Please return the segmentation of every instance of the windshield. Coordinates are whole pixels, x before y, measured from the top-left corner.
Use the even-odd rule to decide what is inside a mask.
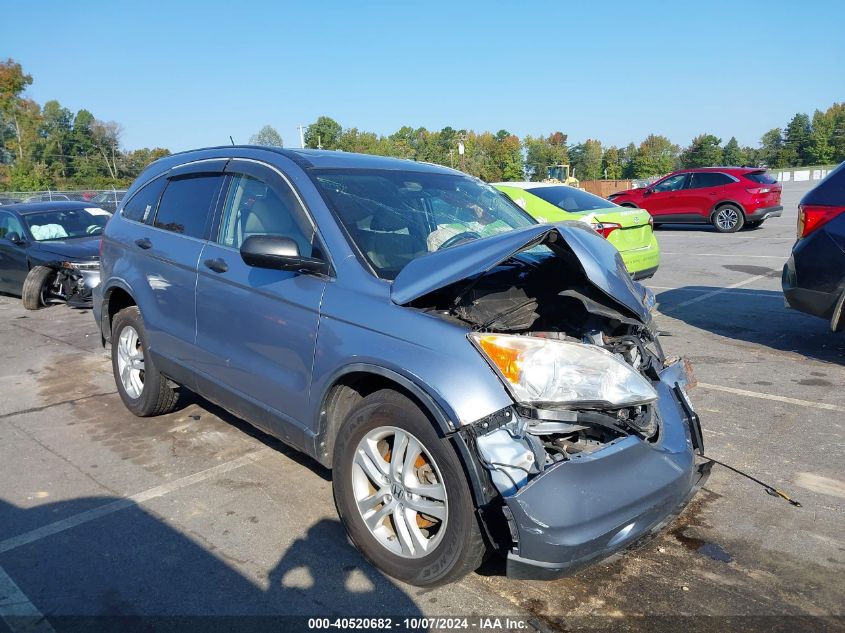
[[[538,187],[527,189],[530,193],[566,211],[576,213],[616,207],[614,203],[585,191],[566,186],[551,186],[547,187]]]
[[[84,209],[59,210],[28,214],[23,217],[35,241],[43,241],[69,239],[101,234],[111,214],[100,208],[86,208]]]
[[[314,180],[324,197],[334,210],[353,242],[381,278],[394,279],[407,263],[428,253],[453,247],[459,244],[535,224],[534,220],[497,190],[473,178],[458,174],[437,174],[390,170],[319,170],[314,173]]]

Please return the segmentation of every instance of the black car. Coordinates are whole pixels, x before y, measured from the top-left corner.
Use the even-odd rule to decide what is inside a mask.
[[[38,309],[51,303],[64,301],[76,307],[91,306],[91,291],[100,281],[99,250],[100,236],[111,214],[104,210],[82,202],[55,201],[49,202],[13,204],[0,208],[0,291],[21,296],[26,309]]]
[[[838,332],[845,327],[845,248],[845,161],[833,170],[813,189],[800,200],[796,242],[789,259],[783,269],[782,286],[787,303],[791,308],[830,320],[831,331]]]

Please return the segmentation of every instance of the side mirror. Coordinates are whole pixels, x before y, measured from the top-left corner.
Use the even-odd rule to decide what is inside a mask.
[[[651,186],[647,186],[643,192],[644,197],[652,194],[654,190],[653,189]]]
[[[24,241],[20,234],[14,231],[10,231],[5,235],[6,239],[16,245],[20,245],[24,243]]]
[[[240,250],[241,257],[247,265],[259,268],[316,273],[327,273],[327,263],[319,259],[301,256],[296,242],[292,239],[287,237],[265,235],[249,236],[242,244]]]

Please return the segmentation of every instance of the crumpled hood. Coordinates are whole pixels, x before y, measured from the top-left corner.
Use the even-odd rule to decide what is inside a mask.
[[[43,256],[66,260],[85,260],[96,259],[99,254],[100,235],[96,236],[84,237],[62,240],[54,240],[32,243],[35,247]]]
[[[391,300],[398,305],[405,305],[416,299],[456,282],[491,269],[515,254],[541,244],[551,244],[561,239],[573,252],[580,262],[589,281],[606,295],[647,324],[652,318],[644,302],[647,290],[639,283],[632,281],[616,248],[581,222],[570,221],[553,224],[538,224],[466,243],[412,260],[398,274],[391,287]]]

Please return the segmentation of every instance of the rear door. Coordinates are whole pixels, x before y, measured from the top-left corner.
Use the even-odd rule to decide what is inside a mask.
[[[680,198],[680,192],[684,189],[688,175],[684,173],[668,177],[654,184],[650,189],[651,193],[643,198],[642,205],[656,220],[669,221],[677,221],[682,219],[680,209],[684,206]]]
[[[154,216],[151,212],[146,219],[148,223],[129,247],[144,258],[142,265],[148,288],[148,299],[141,307],[150,348],[161,360],[163,370],[175,378],[185,376],[184,367],[196,367],[195,343],[196,339],[195,295],[198,262],[207,237],[213,214],[224,179],[223,172],[227,160],[197,162],[176,168],[168,174],[166,184]]]
[[[325,277],[280,270],[251,267],[242,260],[239,249],[244,240],[251,235],[272,235],[288,237],[296,241],[301,255],[325,259],[325,250],[320,244],[313,224],[296,192],[282,173],[262,163],[234,159],[227,169],[227,186],[218,220],[200,261],[197,288],[197,348],[202,357],[202,373],[218,391],[217,399],[237,412],[245,412],[252,422],[295,445],[302,445],[304,428],[310,427],[307,406],[321,301],[327,281]],[[270,410],[271,416],[255,412]]]
[[[736,181],[725,173],[704,171],[691,173],[686,189],[680,195],[683,205],[683,212],[704,221],[709,221],[710,214],[715,205],[725,197],[725,187]]]
[[[8,239],[8,234],[15,233],[21,238],[25,240],[27,236],[19,219],[12,213],[5,211],[0,211],[0,290],[17,294],[21,292],[22,286],[29,269],[27,259],[26,242],[19,244],[15,244]]]

